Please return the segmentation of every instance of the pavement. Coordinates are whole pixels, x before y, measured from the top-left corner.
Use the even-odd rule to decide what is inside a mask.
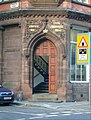
[[[63,109],[61,110],[65,109],[63,110],[67,109],[65,110],[74,109],[85,110],[91,112],[91,103],[88,101],[74,102],[67,102],[53,101],[19,101],[15,100],[14,103],[16,105],[28,106],[35,107],[42,107],[50,109]]]

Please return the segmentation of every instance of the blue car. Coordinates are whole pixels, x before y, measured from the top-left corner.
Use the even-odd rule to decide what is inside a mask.
[[[0,87],[0,104],[8,104],[13,103],[14,99],[14,95],[13,91],[9,90],[10,89],[3,87],[1,84]]]

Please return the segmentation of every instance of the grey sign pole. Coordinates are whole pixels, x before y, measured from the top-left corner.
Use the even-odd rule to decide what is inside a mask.
[[[89,101],[91,106],[91,32],[89,33],[90,39],[90,72],[89,77],[90,75],[89,84]]]
[[[89,64],[90,68],[89,79],[89,101],[91,106],[91,32],[89,33],[90,41],[90,66]]]

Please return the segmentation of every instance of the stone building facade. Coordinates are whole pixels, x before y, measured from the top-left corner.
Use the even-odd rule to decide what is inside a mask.
[[[14,91],[17,98],[21,92],[24,99],[29,98],[39,100],[55,100],[70,101],[89,100],[89,77],[88,77],[90,73],[89,69],[89,65],[76,65],[76,53],[77,33],[87,33],[91,31],[91,1],[89,0],[82,1],[72,0],[70,3],[70,0],[45,0],[30,0],[6,0],[8,1],[1,0],[0,3],[0,83],[8,87]]]

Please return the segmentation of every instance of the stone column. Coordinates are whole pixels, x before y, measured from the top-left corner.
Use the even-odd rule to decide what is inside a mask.
[[[25,19],[22,18],[21,25],[21,40],[22,44],[21,49],[22,58],[21,65],[22,63],[21,73],[22,71],[21,75],[22,73],[21,86],[21,90],[23,93],[23,95],[24,99],[29,98],[31,97],[32,91],[32,90],[29,84],[30,80],[29,82],[29,73],[30,75],[29,70],[29,56],[26,55],[27,48],[28,44],[28,41],[25,35],[27,33],[25,33],[27,28],[25,27],[27,27]]]
[[[68,22],[67,24],[66,29],[66,58],[67,62],[66,65],[66,101],[73,101],[73,94],[72,89],[72,85],[70,81],[70,41],[71,37],[70,39],[70,34],[71,30],[70,32],[71,26]]]

